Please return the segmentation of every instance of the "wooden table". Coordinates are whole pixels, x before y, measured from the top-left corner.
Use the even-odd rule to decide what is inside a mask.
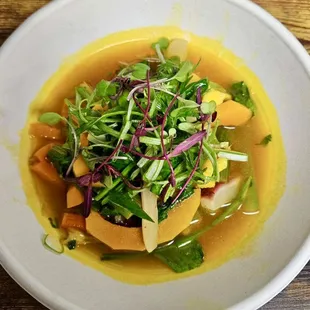
[[[255,2],[263,7],[278,19],[293,32],[305,47],[310,54],[310,0],[255,0]],[[269,303],[262,308],[263,310],[274,309],[291,310],[295,309],[302,310],[310,310],[310,262],[296,279],[281,293]],[[49,1],[50,0],[0,0],[0,46],[4,41],[18,25],[24,21],[27,17]],[[30,296],[11,279],[4,270],[0,266],[0,309],[15,310],[40,310],[47,309]]]

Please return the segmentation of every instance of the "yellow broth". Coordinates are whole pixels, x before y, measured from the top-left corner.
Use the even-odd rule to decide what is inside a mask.
[[[102,244],[92,244],[70,251],[66,248],[65,253],[77,259],[84,264],[91,266],[116,279],[135,284],[146,284],[167,281],[201,273],[219,266],[231,258],[245,253],[251,255],[248,249],[248,245],[253,238],[261,229],[263,224],[275,208],[284,190],[285,182],[285,156],[276,112],[256,76],[246,67],[242,61],[222,46],[219,42],[189,34],[173,27],[154,27],[129,31],[111,35],[88,46],[75,55],[67,59],[60,68],[45,85],[30,107],[28,120],[22,135],[20,161],[21,172],[25,190],[29,204],[46,231],[51,234],[59,234],[59,232],[51,227],[47,217],[60,217],[65,207],[66,200],[65,189],[54,188],[29,172],[28,159],[37,148],[49,142],[41,139],[30,139],[28,133],[29,124],[36,121],[39,115],[47,111],[60,112],[65,98],[74,97],[74,88],[82,82],[86,82],[94,85],[102,79],[110,79],[116,70],[120,68],[119,61],[130,63],[153,54],[150,45],[160,37],[164,36],[170,38],[186,37],[189,41],[189,48],[188,59],[195,63],[202,59],[196,73],[201,77],[207,77],[228,89],[235,82],[243,80],[250,88],[252,97],[257,107],[256,116],[246,125],[237,129],[232,136],[233,149],[246,152],[250,155],[250,166],[254,173],[260,205],[260,213],[252,215],[246,215],[239,211],[233,216],[208,232],[200,239],[205,253],[205,262],[201,267],[183,274],[177,274],[157,260],[150,257],[136,260],[100,262],[100,255],[108,249]],[[234,162],[232,172],[249,174],[248,164]],[[213,217],[203,212],[199,212],[203,215],[198,223],[193,224],[191,230],[211,222]],[[272,134],[274,140],[266,147],[256,145],[268,134]]]

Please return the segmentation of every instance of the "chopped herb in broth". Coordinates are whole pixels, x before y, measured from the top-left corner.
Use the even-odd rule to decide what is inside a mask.
[[[65,91],[62,106],[45,107],[35,122],[29,126],[34,150],[29,160],[29,165],[41,197],[47,197],[43,206],[52,228],[59,228],[59,242],[65,250],[75,253],[84,250],[101,264],[116,260],[128,267],[135,262],[142,266],[160,266],[164,264],[176,273],[182,273],[196,268],[213,259],[208,238],[220,236],[224,226],[230,227],[233,222],[238,222],[260,211],[260,179],[256,177],[251,147],[261,140],[261,136],[250,146],[246,137],[251,131],[259,110],[246,83],[231,77],[222,82],[216,77],[216,73],[206,74],[204,68],[204,58],[200,63],[198,51],[193,58],[193,50],[184,39],[170,39],[162,37],[150,45],[135,58],[122,58],[121,53],[116,64],[103,74],[84,78],[75,88],[73,93]],[[270,142],[265,137],[260,144],[265,146]],[[54,192],[58,196],[53,203]],[[49,243],[46,248],[54,249]],[[110,59],[102,59],[102,64]]]

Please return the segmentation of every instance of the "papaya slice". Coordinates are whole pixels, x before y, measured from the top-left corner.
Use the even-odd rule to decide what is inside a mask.
[[[70,185],[68,190],[67,193],[67,208],[72,208],[81,204],[84,202],[84,197],[81,191],[74,185]]]
[[[86,220],[86,229],[88,233],[115,250],[124,250],[143,251],[145,250],[145,246],[143,242],[142,232],[142,228],[131,228],[119,226],[106,221],[99,213],[92,211],[90,215]],[[163,243],[173,239],[189,226],[200,204],[201,193],[201,189],[196,189],[193,195],[181,203],[168,213],[168,218],[159,224],[158,244]]]
[[[220,121],[221,125],[226,126],[239,126],[243,125],[249,121],[251,119],[252,115],[252,111],[243,105],[237,102],[232,100],[229,100],[224,102],[217,107],[217,116]]]

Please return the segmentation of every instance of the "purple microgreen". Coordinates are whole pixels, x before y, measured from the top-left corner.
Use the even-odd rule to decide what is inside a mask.
[[[121,148],[123,143],[123,140],[120,140],[118,144],[111,154],[102,162],[98,168],[96,168],[95,172],[97,172],[101,170],[114,156],[114,155],[118,153],[118,152]]]
[[[93,181],[92,174],[91,175],[90,181],[87,188],[87,189],[84,194],[83,214],[83,215],[86,219],[90,214],[92,203],[92,185]]]
[[[147,83],[141,83],[133,88],[129,93],[127,97],[128,102],[131,98],[132,98],[136,91],[137,91],[146,87],[147,87]],[[155,81],[149,83],[150,88],[152,88],[163,83],[167,82],[172,79],[165,78]]]
[[[129,152],[134,155],[143,158],[151,160],[165,160],[165,158],[163,157],[148,156],[142,153],[138,152],[134,150],[130,150],[128,146],[123,145],[121,148],[121,151],[125,153],[129,153]]]
[[[212,115],[212,122],[215,122],[217,118],[217,111],[215,111]]]
[[[88,186],[91,181],[95,183],[100,181],[102,177],[102,173],[100,172],[96,172],[94,173],[89,173],[84,175],[80,177],[75,179],[77,184],[82,187],[84,187]]]
[[[203,130],[193,135],[185,140],[176,147],[172,152],[168,154],[168,158],[170,158],[175,157],[180,155],[184,152],[188,150],[192,147],[198,143],[203,140],[207,133],[205,130]]]
[[[201,87],[200,89],[200,86],[197,90],[196,101],[198,105],[201,105],[202,101]]]
[[[122,173],[112,166],[111,165],[107,165],[106,167],[110,172],[112,174],[117,177],[120,177],[122,180],[127,186],[128,187],[133,190],[138,190],[142,189],[142,186],[138,187],[134,185],[126,178],[122,175]]]
[[[164,203],[165,201],[165,197],[167,193],[170,186],[169,182],[168,184],[166,184],[160,194],[159,199],[160,203]]]
[[[122,95],[124,91],[124,87],[121,83],[119,87],[119,88],[116,94],[115,95],[111,95],[110,98],[112,100],[118,100]]]

